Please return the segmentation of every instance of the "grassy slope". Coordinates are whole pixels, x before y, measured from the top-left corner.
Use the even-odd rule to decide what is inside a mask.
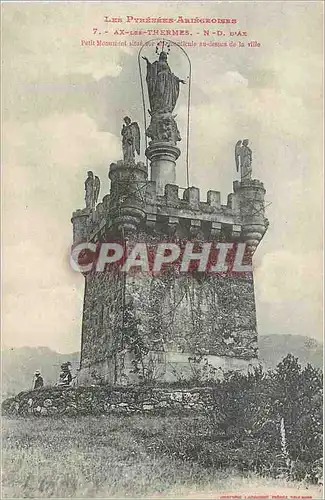
[[[178,460],[154,451],[162,436],[173,436],[189,417],[171,416],[165,417],[133,416],[127,417],[105,416],[54,420],[47,419],[3,420],[3,487],[2,498],[47,498],[54,497],[69,498],[147,497],[192,498],[217,498],[221,494],[254,494],[311,495],[315,498],[321,498],[319,489],[311,487],[307,490],[303,488],[298,490],[296,485],[274,480],[259,478],[255,476],[245,477],[230,471],[213,471],[205,469],[198,465]]]

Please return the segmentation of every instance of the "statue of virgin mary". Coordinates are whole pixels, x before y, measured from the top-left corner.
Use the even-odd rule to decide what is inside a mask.
[[[172,73],[167,61],[167,52],[162,51],[159,56],[159,60],[152,63],[145,57],[143,57],[147,63],[147,74],[146,79],[148,90],[150,106],[150,114],[159,113],[172,113],[175,107],[179,94],[179,84],[181,83],[185,84],[186,82],[182,80]]]

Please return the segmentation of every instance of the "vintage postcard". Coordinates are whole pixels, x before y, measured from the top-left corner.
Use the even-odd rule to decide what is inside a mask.
[[[2,2],[2,286],[2,498],[319,499],[323,494],[323,336],[322,332],[323,232],[323,1],[160,2],[7,2]]]

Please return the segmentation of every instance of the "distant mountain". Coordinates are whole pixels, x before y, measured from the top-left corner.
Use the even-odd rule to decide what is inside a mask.
[[[40,370],[46,384],[53,384],[58,381],[60,370],[60,366],[63,362],[70,361],[72,365],[72,373],[75,374],[76,370],[79,366],[79,353],[63,354],[58,353],[46,347],[30,348],[32,347],[24,347],[20,348],[7,348],[2,351],[2,397],[4,398],[18,393],[24,390],[28,390],[32,387],[33,375],[36,369]],[[313,339],[304,336],[294,335],[267,335],[259,337],[259,357],[266,369],[272,369],[289,353],[299,358],[300,363],[304,366],[309,363],[318,368],[322,368],[323,354],[323,348],[322,344]]]
[[[3,349],[1,353],[2,357],[2,396],[3,398],[32,388],[33,377],[35,370],[40,370],[45,382],[43,383],[51,385],[57,382],[60,374],[60,365],[65,362],[70,361],[72,366],[72,373],[74,374],[79,366],[79,353],[63,354],[58,353],[46,347],[40,347],[36,348],[28,347],[10,348]]]
[[[305,336],[285,334],[277,334],[275,335],[261,335],[259,338],[259,358],[263,365],[268,369],[272,369],[289,353],[298,358],[300,363],[304,367],[309,363],[318,368],[322,368],[323,364],[323,345],[316,340]]]

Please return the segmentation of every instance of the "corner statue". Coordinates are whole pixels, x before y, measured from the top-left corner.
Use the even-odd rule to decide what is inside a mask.
[[[251,179],[252,171],[252,151],[248,145],[249,141],[246,139],[242,141],[241,140],[237,141],[235,148],[235,155],[236,169],[238,173],[240,167],[241,182],[242,181]]]
[[[123,158],[125,163],[134,164],[135,162],[135,151],[139,156],[140,152],[140,133],[139,126],[137,122],[131,122],[131,119],[129,117],[125,117],[123,127],[121,131],[122,138],[122,142]]]
[[[88,176],[85,182],[85,198],[86,208],[89,209],[94,209],[98,199],[100,188],[100,180],[98,176],[94,176],[92,171],[88,171]]]
[[[157,112],[164,113],[172,113],[175,107],[179,94],[179,84],[181,83],[185,84],[186,82],[182,80],[172,73],[167,61],[167,52],[162,51],[159,56],[159,60],[152,63],[145,57],[143,57],[147,64],[147,74],[146,79],[150,105],[150,115]]]

